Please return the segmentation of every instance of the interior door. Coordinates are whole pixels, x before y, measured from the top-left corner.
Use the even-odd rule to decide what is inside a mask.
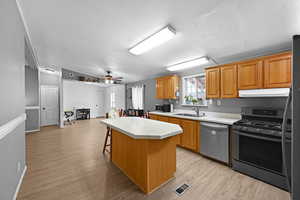
[[[54,86],[41,86],[41,126],[58,125],[59,119],[59,110],[58,91],[58,87]]]
[[[104,91],[100,90],[98,91],[97,92],[97,103],[95,105],[95,117],[101,117],[105,116],[105,110],[104,95]]]

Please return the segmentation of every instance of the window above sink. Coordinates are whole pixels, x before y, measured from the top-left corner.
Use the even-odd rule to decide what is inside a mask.
[[[205,85],[205,73],[201,73],[203,74],[199,74],[188,76],[186,76],[182,77],[182,105],[185,106],[207,106],[206,94]]]

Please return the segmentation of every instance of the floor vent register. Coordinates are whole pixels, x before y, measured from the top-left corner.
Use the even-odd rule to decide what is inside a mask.
[[[191,187],[187,184],[184,184],[182,185],[177,188],[176,189],[175,191],[178,196],[179,196],[183,195],[185,191],[189,189]]]

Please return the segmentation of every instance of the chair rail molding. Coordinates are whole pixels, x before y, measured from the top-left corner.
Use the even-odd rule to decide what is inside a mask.
[[[21,124],[26,120],[26,115],[27,114],[23,113],[14,119],[1,126],[0,127],[0,140],[3,139],[3,138],[14,130]]]

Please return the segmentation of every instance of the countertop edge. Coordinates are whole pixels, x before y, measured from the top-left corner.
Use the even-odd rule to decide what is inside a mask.
[[[140,135],[138,136],[124,130],[100,120],[100,123],[104,124],[111,128],[116,130],[134,139],[145,139],[160,140],[170,137],[175,136],[183,133],[181,132],[183,131],[175,131],[168,134],[166,134],[159,136]]]
[[[208,116],[196,118],[197,117],[181,116],[177,115],[168,113],[163,113],[152,111],[154,112],[149,112],[149,114],[165,116],[170,117],[185,119],[198,121],[202,122],[201,121],[217,123],[221,124],[230,125],[230,126],[237,121],[241,120],[240,119],[236,119],[230,118],[227,119],[223,117],[212,117]],[[227,120],[233,121],[231,122],[225,121]]]

